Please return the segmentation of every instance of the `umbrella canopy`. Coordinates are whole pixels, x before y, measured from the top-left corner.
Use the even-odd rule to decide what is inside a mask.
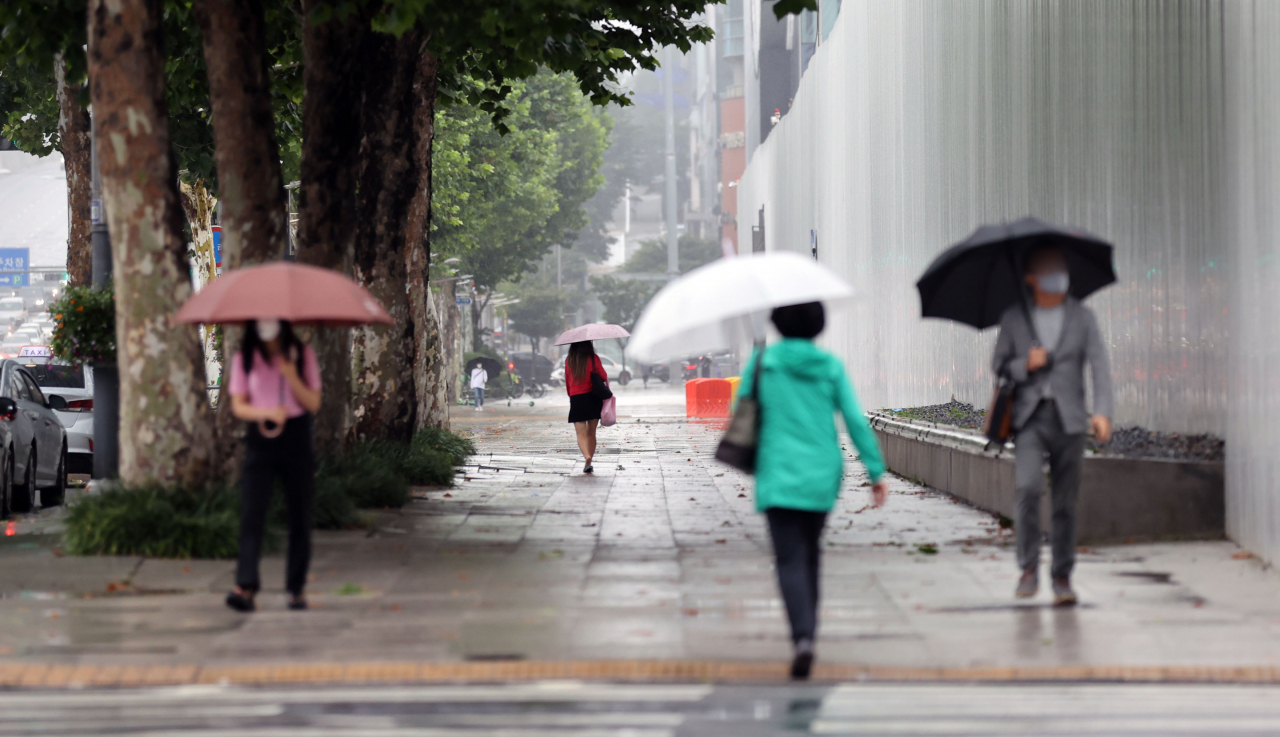
[[[690,272],[664,287],[647,305],[637,323],[628,347],[629,353],[645,363],[732,347],[739,338],[758,337],[762,319],[775,307],[819,301],[831,304],[846,302],[854,296],[854,289],[840,277],[808,256],[793,252],[779,252],[720,259]]]
[[[1101,239],[1081,231],[1058,227],[1028,216],[1015,222],[981,226],[967,239],[950,247],[936,258],[917,282],[923,316],[949,319],[983,329],[998,323],[1004,311],[1025,294],[1024,265],[1028,254],[1042,247],[1055,247],[1065,255],[1070,275],[1070,293],[1079,300],[1116,281],[1113,263],[1113,247]]]
[[[186,302],[175,315],[176,322],[208,324],[244,322],[261,318],[276,318],[294,323],[333,326],[350,326],[375,323],[392,324],[393,320],[380,303],[361,286],[346,276],[327,269],[290,262],[274,262],[235,269],[220,276]]]
[[[553,345],[565,345],[577,342],[604,339],[629,337],[631,334],[625,329],[620,326],[611,324],[587,324],[566,331],[559,336]]]
[[[466,362],[465,368],[469,375],[476,365],[482,366],[489,376],[495,378],[503,371],[503,364],[497,360],[487,356],[477,356],[470,359]]]

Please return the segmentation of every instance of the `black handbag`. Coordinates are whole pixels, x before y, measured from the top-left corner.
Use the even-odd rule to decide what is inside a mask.
[[[593,368],[591,372],[592,389],[590,393],[593,397],[602,401],[606,400],[612,397],[613,395],[606,382]]]
[[[1012,423],[1018,388],[1017,382],[1012,379],[1006,366],[1002,367],[997,385],[987,411],[983,429],[983,434],[991,444],[1004,445],[1013,435]],[[1024,300],[1022,311],[1032,337],[1033,346],[1040,346],[1034,323]],[[1053,364],[1050,362],[1045,368],[1049,368]]]
[[[758,398],[764,351],[761,346],[753,372],[753,380],[750,395],[740,398],[729,426],[719,443],[715,455],[716,459],[746,473],[753,474],[756,467],[761,410]]]

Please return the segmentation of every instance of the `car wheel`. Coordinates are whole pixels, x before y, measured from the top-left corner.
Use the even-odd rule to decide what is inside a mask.
[[[13,452],[9,450],[4,453],[3,466],[0,470],[0,519],[6,519],[10,517],[11,504],[14,486],[13,479]]]
[[[619,374],[618,380],[620,385],[625,386],[630,382],[632,377],[629,371],[624,371]]]
[[[29,453],[22,484],[14,484],[11,506],[12,510],[20,512],[26,512],[34,509],[38,500],[38,492],[35,486],[35,473],[36,455],[34,446]]]
[[[54,485],[44,490],[42,496],[42,500],[46,506],[56,506],[64,503],[67,486],[67,452],[64,446],[60,456]]]

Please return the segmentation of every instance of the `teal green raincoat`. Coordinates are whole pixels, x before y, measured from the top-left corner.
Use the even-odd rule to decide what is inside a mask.
[[[773,507],[828,513],[837,501],[843,475],[843,457],[833,416],[838,410],[873,482],[884,474],[885,466],[878,442],[853,392],[841,361],[807,339],[787,338],[766,348],[758,396],[761,414],[756,473],[756,507],[760,512]],[[750,395],[758,352],[751,357],[743,371],[738,397]]]

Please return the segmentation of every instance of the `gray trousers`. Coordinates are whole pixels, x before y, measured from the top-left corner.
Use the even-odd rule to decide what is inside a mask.
[[[1051,485],[1052,524],[1051,537],[1053,559],[1051,569],[1052,577],[1069,577],[1074,566],[1076,549],[1076,510],[1085,439],[1085,434],[1065,434],[1055,403],[1042,402],[1025,425],[1017,431],[1015,442],[1016,514],[1015,524],[1018,562],[1021,569],[1038,568],[1041,542],[1040,507],[1045,484],[1043,468],[1046,455],[1049,462]]]

